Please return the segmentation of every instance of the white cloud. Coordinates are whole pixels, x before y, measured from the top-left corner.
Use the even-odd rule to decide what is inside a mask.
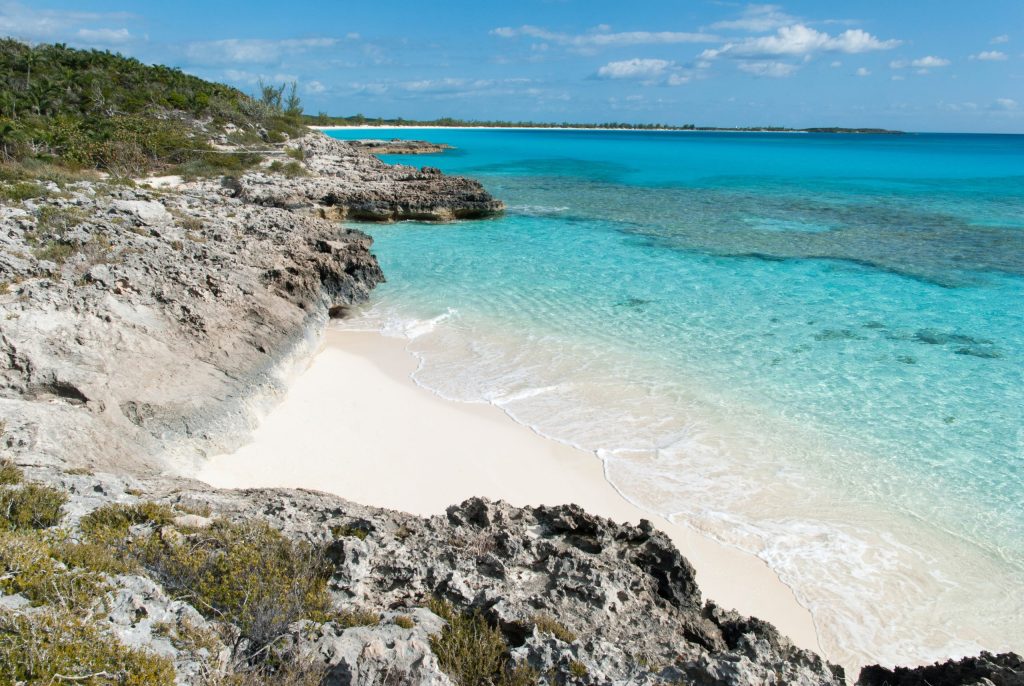
[[[921,58],[910,60],[894,60],[889,63],[890,68],[895,69],[903,69],[909,67],[913,67],[918,69],[918,73],[928,73],[928,69],[943,67],[947,66],[951,64],[950,60],[934,56],[926,56]]]
[[[1003,61],[1008,59],[1008,55],[1000,51],[993,50],[991,51],[983,51],[977,54],[969,56],[971,60],[992,61]]]
[[[994,37],[990,40],[990,44],[1003,44],[1009,42],[1010,38],[1007,34],[1003,34]]]
[[[843,63],[841,61],[835,60],[837,61],[833,61],[830,63],[830,67],[835,68],[841,67]]]
[[[861,67],[856,70],[855,74],[860,77],[865,77],[871,74],[870,70],[864,67]]]
[[[738,19],[722,21],[712,24],[711,28],[718,30],[736,30],[754,33],[763,33],[794,22],[795,18],[788,15],[781,11],[781,6],[769,4],[749,4],[741,13]]]
[[[597,72],[599,77],[607,79],[650,79],[663,75],[674,63],[666,60],[633,58],[628,60],[611,62],[599,68]]]
[[[691,81],[691,77],[687,75],[673,73],[669,75],[668,79],[666,80],[666,84],[670,86],[676,86],[683,85]]]
[[[262,39],[226,39],[214,41],[190,43],[186,48],[186,54],[191,60],[202,63],[238,63],[267,64],[279,60],[282,56],[303,53],[313,50],[329,48],[338,44],[339,40],[335,38],[309,38],[276,40]]]
[[[904,81],[905,77],[901,75],[894,75],[890,77],[892,81]]]
[[[899,40],[882,40],[860,29],[850,29],[834,36],[814,29],[802,24],[781,27],[774,35],[746,39],[736,42],[728,42],[719,48],[705,50],[700,57],[710,59],[722,56],[744,58],[812,55],[818,52],[838,52],[852,54],[891,49],[901,44]]]
[[[325,92],[328,88],[321,82],[316,80],[312,80],[304,84],[305,91],[312,94],[316,94]]]
[[[770,61],[762,61],[760,62],[742,62],[738,64],[738,68],[745,72],[764,77],[781,78],[789,76],[799,69],[796,65],[782,62]]]
[[[1007,111],[1017,109],[1018,104],[1015,100],[1008,98],[997,98],[992,106],[992,109]]]
[[[87,28],[80,25],[87,24],[121,22],[133,19],[133,15],[122,12],[104,13],[58,10],[43,10],[25,6],[17,2],[0,1],[0,35],[13,37],[25,40],[47,40],[70,39],[80,42],[114,43],[122,32],[127,33],[127,29]],[[92,37],[88,37],[90,33],[96,34]]]
[[[97,29],[91,29],[83,28],[78,30],[76,34],[77,38],[87,43],[94,44],[123,44],[131,41],[134,38],[126,28],[114,29],[105,28]]]
[[[715,36],[703,33],[661,31],[657,32],[640,31],[618,32],[602,31],[584,34],[571,34],[551,31],[538,26],[524,25],[518,28],[502,27],[492,30],[491,34],[504,38],[513,38],[521,36],[537,39],[551,43],[577,49],[593,49],[607,47],[617,47],[652,44],[671,44],[701,42],[712,42],[719,39]],[[602,25],[601,29],[610,28]]]
[[[227,80],[236,83],[242,83],[254,85],[261,81],[272,83],[289,83],[294,81],[298,81],[298,75],[287,73],[276,73],[272,74],[262,73],[256,73],[244,70],[228,69],[223,72],[223,77]]]
[[[913,60],[910,64],[914,67],[927,69],[932,68],[944,67],[951,64],[950,60],[934,56],[927,56]]]

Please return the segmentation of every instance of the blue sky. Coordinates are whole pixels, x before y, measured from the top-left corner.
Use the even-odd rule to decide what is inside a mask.
[[[145,61],[164,63],[253,92],[257,79],[298,80],[307,111],[407,118],[459,117],[551,121],[611,121],[693,123],[709,125],[872,126],[924,131],[1024,132],[1024,0],[871,0],[828,3],[796,1],[770,5],[706,0],[520,0],[497,2],[455,0],[292,2],[249,0],[245,3],[185,0],[156,2],[41,0],[0,2],[0,33],[36,42],[55,41],[119,51]]]

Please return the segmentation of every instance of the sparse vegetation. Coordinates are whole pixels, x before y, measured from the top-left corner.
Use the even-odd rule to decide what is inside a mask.
[[[410,616],[404,615],[399,615],[394,618],[394,623],[401,628],[409,630],[415,628],[415,622]]]
[[[459,686],[523,686],[537,683],[538,674],[526,665],[514,665],[509,658],[509,646],[500,629],[491,626],[480,612],[459,613],[449,602],[433,598],[429,603],[429,608],[448,623],[442,632],[430,638],[431,647],[438,659],[440,666]]]
[[[349,628],[359,626],[373,626],[379,624],[381,620],[381,616],[379,613],[359,608],[342,611],[331,616],[332,621],[344,628]]]
[[[368,536],[369,531],[356,525],[347,524],[345,525],[335,525],[330,528],[333,538],[354,537],[363,540]]]
[[[291,161],[286,163],[276,160],[268,166],[269,171],[281,174],[287,177],[291,178],[308,175],[308,173],[304,166],[300,163],[296,161]]]
[[[588,668],[581,662],[574,660],[569,663],[569,670],[572,675],[578,678],[582,678],[587,676],[589,672]]]
[[[573,643],[576,639],[576,635],[548,613],[538,613],[533,616],[533,622],[539,631],[553,635],[558,639],[567,643]]]

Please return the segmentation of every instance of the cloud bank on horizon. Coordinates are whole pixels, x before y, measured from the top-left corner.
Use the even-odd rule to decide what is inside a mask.
[[[784,4],[659,0],[629,4],[604,0],[526,0],[501,6],[457,0],[435,0],[428,11],[412,1],[382,0],[372,6],[324,1],[304,3],[301,10],[268,0],[214,3],[191,0],[157,4],[118,0],[0,0],[0,34],[34,42],[51,42],[118,51],[148,62],[163,63],[251,91],[259,80],[299,81],[307,111],[392,117],[597,122],[612,121],[785,126],[878,126],[911,130],[1024,132],[1024,38],[1006,30],[1024,26],[1024,4],[1018,0],[988,0],[983,13],[965,3],[855,1],[842,4],[842,16],[812,0],[793,0]]]

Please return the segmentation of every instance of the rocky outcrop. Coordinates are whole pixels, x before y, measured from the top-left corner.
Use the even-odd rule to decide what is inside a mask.
[[[236,182],[235,193],[238,198],[258,205],[301,211],[328,218],[380,222],[404,220],[447,221],[490,217],[502,212],[505,204],[493,198],[476,180],[442,174],[439,170],[428,167],[418,168],[401,165],[389,165],[345,142],[317,134],[311,134],[289,144],[303,159],[303,164],[315,176],[284,179],[261,172],[245,174]]]
[[[502,207],[478,183],[433,171],[388,166],[371,155],[314,133],[289,145],[305,152],[304,176],[284,176],[269,160],[256,172],[235,180],[206,180],[181,185],[173,191],[135,188],[98,181],[42,185],[28,198],[0,206],[0,400],[5,426],[4,441],[15,452],[32,456],[35,462],[141,471],[180,468],[209,451],[228,449],[242,440],[255,423],[254,411],[281,391],[294,363],[313,352],[326,319],[361,301],[383,277],[370,249],[370,238],[315,215],[392,219],[413,217],[438,219],[485,215]]]
[[[406,140],[394,138],[389,140],[377,139],[362,139],[346,141],[353,147],[375,155],[428,154],[434,154],[453,149],[453,146],[418,140]]]
[[[996,655],[983,651],[979,656],[966,657],[960,660],[951,660],[933,665],[914,668],[906,668],[900,667],[889,669],[876,665],[863,668],[857,682],[858,686],[1024,686],[1024,660],[1021,656],[1011,653]]]

